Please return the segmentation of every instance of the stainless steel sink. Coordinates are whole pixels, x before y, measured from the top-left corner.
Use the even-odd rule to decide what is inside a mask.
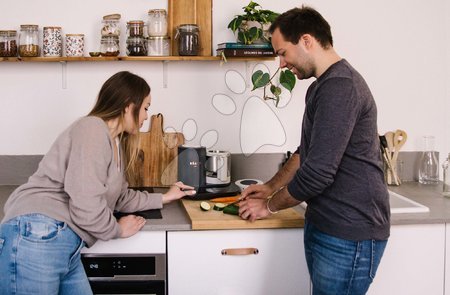
[[[389,190],[390,200],[391,212],[392,214],[401,213],[420,213],[429,212],[429,208],[421,204],[401,195],[397,193],[390,191]]]

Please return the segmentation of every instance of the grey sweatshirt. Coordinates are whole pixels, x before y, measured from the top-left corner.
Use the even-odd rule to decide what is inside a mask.
[[[158,208],[162,208],[162,194],[152,194],[128,189],[128,184],[125,179],[123,169],[119,169],[114,157],[113,147],[114,143],[110,136],[108,127],[104,121],[97,117],[83,117],[75,122],[60,135],[40,163],[36,172],[29,178],[28,182],[20,186],[11,194],[4,207],[5,217],[1,222],[5,222],[17,216],[32,213],[40,213],[60,221],[66,222],[72,230],[76,232],[89,246],[93,245],[97,239],[106,240],[120,237],[120,227],[113,215],[113,211],[130,212]]]
[[[331,235],[347,240],[387,239],[390,231],[390,218],[389,197],[383,174],[377,129],[377,112],[375,102],[369,89],[362,76],[344,59],[330,66],[309,88],[306,95],[306,104],[302,126],[301,143],[298,150],[300,157],[300,167],[293,179],[288,185],[288,192],[300,201],[306,201],[308,205],[306,219],[322,231]]]

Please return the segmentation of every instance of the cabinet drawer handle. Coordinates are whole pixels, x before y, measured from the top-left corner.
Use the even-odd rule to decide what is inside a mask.
[[[223,249],[221,252],[222,255],[250,255],[252,254],[257,255],[259,252],[260,251],[256,248],[233,248],[229,249]]]

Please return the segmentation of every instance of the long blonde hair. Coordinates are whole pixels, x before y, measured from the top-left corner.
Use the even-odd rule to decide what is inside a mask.
[[[121,71],[110,77],[103,85],[99,93],[96,103],[87,116],[96,116],[106,121],[118,118],[119,122],[119,126],[123,126],[125,112],[125,108],[131,104],[135,105],[132,111],[137,130],[139,127],[139,114],[141,106],[144,100],[150,93],[150,87],[144,79],[127,71]],[[139,150],[139,131],[136,135],[123,132],[119,137],[123,156],[125,171],[129,177],[137,167],[134,164],[138,156]]]

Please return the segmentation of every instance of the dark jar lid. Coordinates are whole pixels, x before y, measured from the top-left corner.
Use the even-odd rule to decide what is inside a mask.
[[[181,32],[198,32],[199,30],[199,28],[197,24],[182,24],[178,26],[177,29],[178,30]]]

